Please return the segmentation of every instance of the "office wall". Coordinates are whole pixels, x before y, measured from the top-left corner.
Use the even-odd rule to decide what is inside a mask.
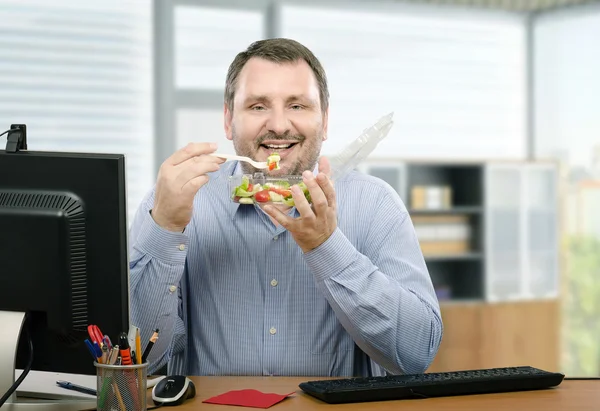
[[[564,213],[563,220],[562,256],[564,264],[562,352],[563,370],[571,375],[594,376],[600,375],[600,221],[600,102],[600,5],[574,8],[575,9],[544,14],[536,18],[534,34],[535,116],[535,156],[539,158],[557,158],[563,163],[563,173],[561,201]]]

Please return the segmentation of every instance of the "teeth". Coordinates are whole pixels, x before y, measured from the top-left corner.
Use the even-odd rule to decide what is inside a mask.
[[[266,147],[276,149],[283,149],[288,148],[292,145],[291,144],[288,144],[284,145],[266,145]]]

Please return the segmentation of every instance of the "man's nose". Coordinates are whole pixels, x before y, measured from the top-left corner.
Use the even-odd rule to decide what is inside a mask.
[[[268,121],[266,126],[267,126],[268,131],[278,135],[283,135],[290,131],[291,125],[288,117],[283,109],[273,109],[270,113]]]

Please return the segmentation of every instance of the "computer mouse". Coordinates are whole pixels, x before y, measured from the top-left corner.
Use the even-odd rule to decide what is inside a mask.
[[[152,394],[152,398],[155,405],[170,406],[180,405],[188,399],[195,397],[196,393],[195,385],[190,379],[185,376],[179,375],[172,375],[164,378],[153,387]]]

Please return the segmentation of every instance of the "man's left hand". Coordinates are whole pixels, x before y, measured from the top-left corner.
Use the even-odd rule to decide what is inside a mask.
[[[263,210],[290,232],[304,253],[308,252],[318,247],[330,237],[337,227],[337,217],[336,198],[333,184],[330,178],[330,164],[326,158],[322,157],[319,161],[319,172],[316,178],[311,171],[304,171],[303,179],[309,191],[312,202],[312,208],[306,199],[301,189],[297,186],[292,186],[292,194],[296,207],[300,214],[299,218],[293,218],[271,205],[264,205]]]

